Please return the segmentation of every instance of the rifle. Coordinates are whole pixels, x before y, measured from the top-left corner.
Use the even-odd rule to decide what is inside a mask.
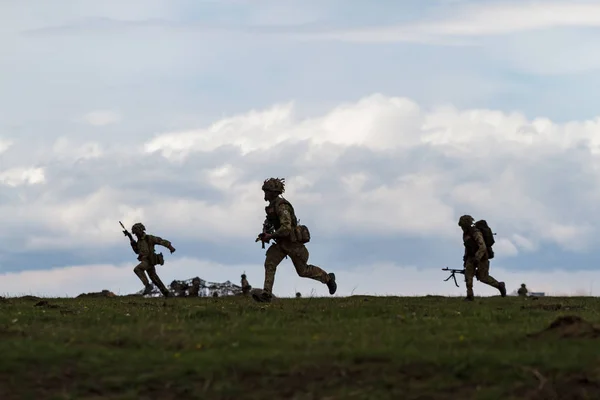
[[[255,238],[255,242],[261,241],[262,243],[262,249],[266,248],[265,247],[265,242],[263,239],[266,234],[272,234],[274,230],[272,225],[267,221],[265,220],[263,224],[262,233],[258,235],[256,239]]]
[[[455,273],[460,273],[464,275],[465,273],[465,269],[450,269],[446,267],[447,268],[442,268],[443,271],[449,271],[451,272],[450,276],[446,279],[443,281],[447,281],[451,278],[453,278],[456,286],[459,287],[455,275]]]
[[[119,223],[124,230],[123,231],[124,235],[130,239],[130,243],[132,247],[132,248],[136,254],[138,253],[137,248],[137,243],[130,232],[128,231],[122,223],[120,220]]]

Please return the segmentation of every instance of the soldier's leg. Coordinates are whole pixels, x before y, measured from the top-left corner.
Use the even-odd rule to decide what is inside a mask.
[[[144,284],[145,288],[143,295],[146,295],[151,293],[152,289],[152,285],[149,283],[148,278],[146,275],[146,272],[149,266],[149,265],[145,259],[144,261],[142,261],[134,268],[134,272],[142,282]]]
[[[282,261],[285,258],[286,254],[278,243],[274,243],[267,249],[266,254],[265,263],[264,261],[265,274],[263,290],[271,295],[273,287],[276,271],[278,266]]]
[[[148,275],[154,284],[158,287],[161,292],[165,297],[170,296],[171,293],[169,291],[161,280],[157,274],[155,266],[150,266],[147,271]]]
[[[328,273],[319,267],[314,265],[308,264],[309,252],[305,245],[299,245],[289,252],[289,255],[297,272],[300,277],[313,279],[325,284],[328,286],[330,294],[334,294],[337,289],[337,286],[335,282],[335,275],[332,273]]]
[[[142,260],[133,270],[135,274],[145,286],[149,286],[149,281],[147,276],[146,275],[145,271],[147,270],[148,266],[146,262]]]
[[[476,267],[474,263],[471,259],[467,259],[465,262],[465,281],[467,293],[467,299],[472,300],[474,296],[473,289],[473,278],[475,274],[476,270]]]
[[[505,296],[505,287],[504,282],[498,282],[496,279],[489,275],[489,267],[490,263],[489,260],[484,260],[486,261],[479,262],[477,266],[476,272],[476,276],[479,281],[495,288],[499,290],[502,296]]]

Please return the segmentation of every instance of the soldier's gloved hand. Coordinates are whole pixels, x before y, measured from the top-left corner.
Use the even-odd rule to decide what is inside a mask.
[[[270,241],[272,239],[272,235],[267,233],[263,235],[262,240],[266,242]]]
[[[171,254],[173,254],[176,250],[172,245],[169,249]]]

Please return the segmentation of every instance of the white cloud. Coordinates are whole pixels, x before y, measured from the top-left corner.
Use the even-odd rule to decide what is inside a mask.
[[[413,29],[430,34],[449,35],[461,35],[472,36],[506,34],[521,31],[559,27],[595,27],[600,26],[600,5],[587,2],[567,1],[547,1],[541,2],[535,1],[501,2],[500,3],[470,6],[449,18],[429,23],[416,23]]]
[[[102,146],[98,143],[94,142],[89,142],[78,145],[74,144],[72,140],[65,137],[59,137],[55,142],[52,149],[56,155],[62,159],[74,161],[82,159],[91,159],[101,157],[103,154]]]
[[[2,139],[0,139],[0,154],[4,153],[5,152],[12,146],[14,142],[10,140]]]
[[[29,167],[30,168],[17,167],[15,168],[11,168],[4,171],[0,171],[0,182],[8,186],[31,185],[40,184],[46,182],[45,176],[43,168]]]
[[[439,16],[401,25],[382,27],[372,27],[332,31],[317,34],[311,33],[305,37],[322,38],[361,42],[389,42],[402,41],[422,43],[436,43],[454,45],[474,44],[478,42],[467,39],[490,35],[502,35],[526,31],[565,27],[600,27],[600,5],[587,2],[567,1],[559,1],[529,2],[520,1],[459,6],[454,6],[451,13],[443,12]]]
[[[125,245],[117,222],[121,220],[129,228],[133,222],[143,221],[151,232],[181,242],[215,246],[231,243],[230,252],[252,245],[264,217],[261,183],[268,176],[287,177],[286,197],[292,201],[302,222],[309,225],[314,239],[325,246],[361,236],[387,241],[405,238],[421,240],[427,248],[415,247],[416,266],[423,268],[438,246],[456,246],[458,258],[462,250],[457,220],[464,213],[487,220],[497,233],[496,256],[501,262],[554,245],[560,250],[584,253],[596,246],[599,220],[593,211],[600,198],[599,120],[557,124],[546,118],[530,120],[517,113],[507,114],[492,110],[462,110],[446,107],[425,110],[412,100],[375,94],[353,103],[342,104],[321,115],[298,118],[289,103],[229,117],[200,128],[148,137],[140,152],[139,143],[117,148],[106,146],[107,141],[83,142],[57,140],[40,177],[18,166],[4,172],[5,182],[15,184],[29,182],[29,186],[11,186],[6,193],[10,201],[0,204],[0,219],[11,228],[10,239],[23,251],[99,251]],[[350,245],[338,247],[347,261],[370,250]],[[373,258],[388,259],[403,257],[393,246]],[[194,247],[180,248],[184,257],[195,251]],[[206,257],[216,261],[224,255],[213,253]],[[46,182],[42,191],[32,182]]]
[[[95,126],[104,126],[114,124],[121,121],[121,116],[116,112],[108,110],[98,110],[88,113],[83,116],[83,120],[89,124]]]
[[[293,133],[282,136],[277,130],[285,127],[288,132],[292,121],[292,103],[277,105],[260,112],[253,110],[244,114],[220,120],[205,129],[187,131],[162,134],[145,144],[144,148],[147,153],[159,152],[164,156],[170,158],[177,158],[184,157],[193,152],[202,151],[211,151],[223,145],[231,145],[238,146],[244,154],[257,150],[268,148],[275,144],[282,142],[293,137]]]
[[[136,292],[143,288],[133,271],[136,262],[133,256],[131,261],[125,261],[117,265],[104,264],[71,266],[46,270],[37,270],[0,274],[0,294],[14,296],[27,294],[41,296],[76,296],[81,293],[96,292],[106,289],[122,295]],[[449,274],[437,269],[425,269],[389,264],[362,265],[345,271],[327,270],[335,273],[338,284],[338,290],[335,296],[364,295],[418,296],[427,295],[465,296],[464,276],[457,275],[458,288],[451,280],[444,282]],[[530,291],[544,292],[548,295],[599,295],[598,287],[594,287],[594,282],[600,281],[600,271],[585,272],[555,271],[533,273],[508,271],[492,264],[490,274],[498,280],[506,283],[508,293],[516,289],[525,281]],[[203,260],[166,255],[165,266],[158,266],[158,274],[166,285],[175,279],[188,279],[196,276],[209,281],[223,282],[227,280],[239,284],[239,276],[245,272],[251,285],[256,288],[263,288],[264,270],[260,263],[240,265],[222,265]],[[279,297],[293,297],[298,290],[305,297],[313,296],[330,297],[326,286],[313,280],[298,277],[290,261],[285,259],[278,269],[273,292]],[[499,294],[497,290],[475,280],[474,289],[477,296],[494,296]]]
[[[582,250],[594,242],[593,229],[583,217],[565,218],[552,200],[535,193],[549,184],[559,183],[532,181],[527,171],[532,161],[561,156],[583,144],[587,149],[587,159],[576,161],[583,172],[591,165],[600,165],[596,156],[600,143],[595,133],[600,127],[598,120],[558,125],[545,118],[529,121],[523,115],[489,110],[458,110],[447,107],[426,111],[408,99],[372,95],[352,104],[348,103],[333,109],[323,116],[297,120],[290,105],[274,106],[262,112],[254,111],[214,123],[207,129],[159,135],[145,144],[148,152],[158,152],[170,160],[176,158],[179,163],[200,151],[213,151],[225,145],[237,146],[245,156],[254,150],[273,155],[277,146],[308,141],[308,146],[283,162],[298,167],[303,190],[291,189],[294,196],[304,196],[301,204],[314,206],[315,220],[338,218],[336,222],[321,228],[330,235],[341,229],[365,229],[370,232],[455,235],[455,220],[464,208],[500,224],[506,238],[516,238],[516,244],[532,252],[534,244],[543,241],[557,243],[569,249]],[[391,155],[415,159],[414,152],[421,151],[432,162],[417,162],[419,167],[398,162],[384,180],[353,167],[349,170],[345,166],[350,160],[341,160],[348,150],[357,146],[385,157]],[[342,185],[325,196],[317,183],[320,179],[319,170],[336,173]],[[581,193],[580,207],[591,207],[594,196]],[[441,157],[456,165],[451,171],[439,164]],[[243,169],[242,164],[232,165],[230,161],[224,172]],[[506,251],[512,254],[517,248],[505,241]],[[364,187],[374,179],[382,182],[376,186]],[[600,177],[596,169],[592,174],[596,180]],[[599,188],[597,183],[592,183],[595,193]],[[232,184],[231,177],[222,189]],[[253,187],[248,187],[249,198]]]
[[[509,240],[505,238],[501,238],[497,240],[493,246],[494,252],[496,252],[504,257],[510,257],[518,255],[519,252],[516,246]]]

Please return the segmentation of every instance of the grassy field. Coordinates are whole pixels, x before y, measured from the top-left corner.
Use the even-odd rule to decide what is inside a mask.
[[[356,399],[600,399],[600,329],[592,325],[600,321],[600,300],[595,298],[479,298],[468,304],[458,298],[428,297],[413,298],[356,296],[347,298],[279,299],[268,305],[253,302],[250,297],[145,299],[138,297],[71,299],[15,298],[0,300],[0,399]]]

